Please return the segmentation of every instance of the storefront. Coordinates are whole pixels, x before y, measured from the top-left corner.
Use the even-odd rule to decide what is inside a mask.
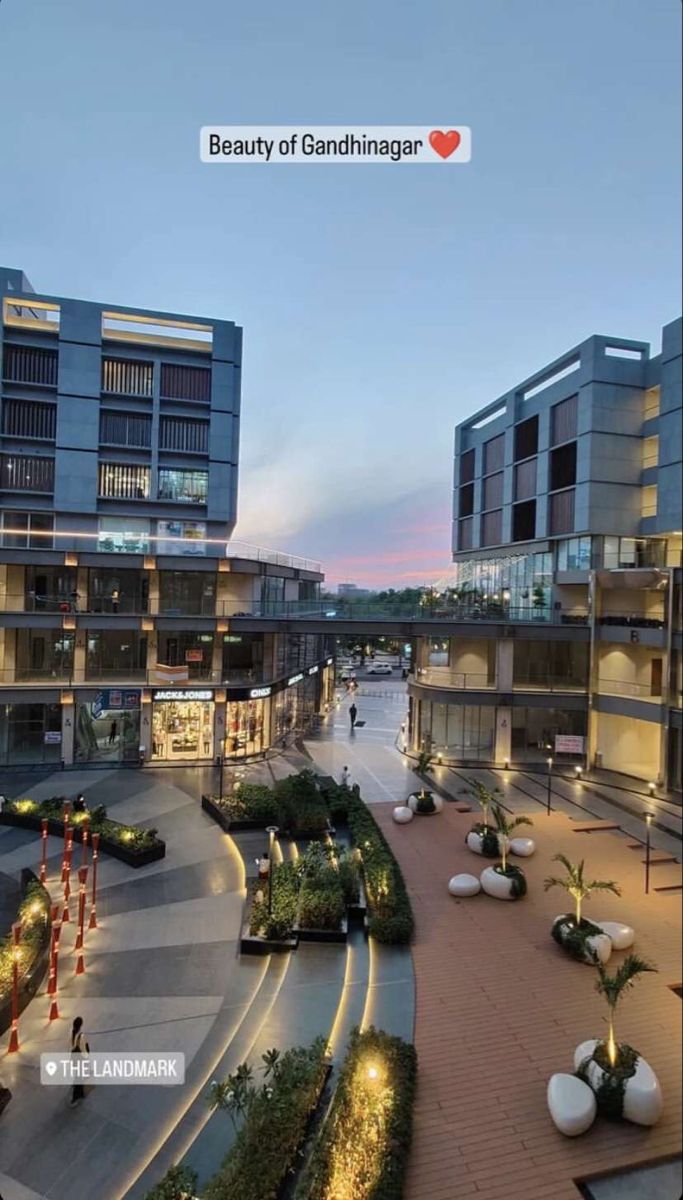
[[[224,753],[225,758],[246,757],[262,753],[270,745],[270,686],[251,688],[248,698],[237,700],[229,699],[226,708],[226,727]]]
[[[213,689],[159,689],[152,694],[152,759],[165,762],[210,759],[214,756],[214,734],[215,702]]]
[[[134,688],[111,688],[97,691],[76,692],[75,700],[74,761],[78,763],[92,762],[133,763],[138,760],[140,739],[141,690]]]
[[[7,765],[60,763],[62,756],[62,716],[60,703],[34,700],[0,704],[0,764]]]

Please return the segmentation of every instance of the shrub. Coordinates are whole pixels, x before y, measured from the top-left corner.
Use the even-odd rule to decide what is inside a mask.
[[[157,830],[125,825],[108,818],[106,807],[100,804],[87,813],[72,813],[70,820],[75,829],[84,823],[87,817],[89,831],[98,833],[104,838],[134,851],[142,851],[156,845],[158,841]],[[53,797],[40,802],[29,800],[6,801],[4,811],[34,817],[39,819],[46,818],[63,822],[64,806],[64,797]]]
[[[264,785],[246,783],[242,785],[235,791],[221,799],[215,796],[210,797],[228,817],[230,821],[251,821],[264,825],[277,824],[279,819],[278,804],[273,790]]]
[[[344,897],[338,872],[335,868],[330,866],[325,871],[303,880],[300,897],[299,926],[306,929],[340,930],[345,911]]]
[[[360,860],[355,851],[346,851],[341,854],[338,863],[339,878],[345,902],[347,906],[358,904],[360,893]]]
[[[278,805],[279,823],[283,830],[293,833],[302,832],[323,832],[329,828],[329,814],[328,807],[316,784],[315,777],[311,771],[306,770],[294,775],[289,776],[277,782],[274,790]]]
[[[278,1195],[283,1181],[293,1167],[297,1153],[305,1135],[309,1118],[317,1105],[325,1082],[327,1063],[325,1038],[319,1038],[309,1047],[296,1047],[279,1056],[271,1072],[266,1062],[266,1081],[260,1089],[249,1083],[244,1091],[243,1104],[244,1123],[220,1169],[203,1191],[203,1200],[269,1200]]]
[[[362,1033],[354,1029],[328,1117],[295,1194],[295,1200],[335,1200],[340,1195],[353,1196],[354,1200],[399,1200],[403,1193],[404,1175],[411,1140],[417,1061],[414,1047],[397,1038],[371,1028]]]
[[[272,912],[268,913],[268,881],[255,880],[253,886],[253,899],[250,920],[250,934],[274,940],[284,940],[291,937],[297,919],[299,880],[295,866],[291,862],[270,866],[273,872],[272,885]],[[260,892],[262,899],[257,899]]]
[[[386,840],[369,809],[363,802],[357,784],[351,789],[341,787],[331,781],[325,785],[325,793],[331,812],[339,812],[343,806],[354,842],[360,853],[369,909],[369,933],[379,941],[391,944],[402,944],[411,941],[414,925],[411,905],[399,866]]]
[[[146,1195],[145,1200],[188,1200],[195,1195],[195,1191],[197,1184],[197,1177],[195,1173],[183,1165],[173,1165],[161,1181]]]
[[[36,880],[28,884],[24,896],[19,905],[15,920],[21,922],[21,935],[19,945],[19,970],[21,978],[31,969],[46,942],[48,934],[50,907],[49,892]],[[0,942],[0,1004],[4,1004],[8,999],[12,988],[13,941],[11,931]]]

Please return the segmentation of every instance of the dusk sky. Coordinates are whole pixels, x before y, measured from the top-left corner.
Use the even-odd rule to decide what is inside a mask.
[[[329,582],[403,586],[431,581],[449,568],[453,428],[457,422],[593,332],[650,340],[658,350],[660,327],[680,312],[680,0],[425,0],[419,5],[396,0],[231,4],[221,0],[58,0],[5,0],[0,6],[0,263],[24,269],[38,291],[232,319],[245,327],[240,502],[236,536],[323,560]],[[473,161],[466,165],[202,165],[197,144],[202,124],[470,125]]]

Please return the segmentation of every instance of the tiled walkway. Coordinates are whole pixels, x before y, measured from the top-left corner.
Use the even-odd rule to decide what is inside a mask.
[[[416,1044],[420,1061],[414,1146],[410,1162],[407,1200],[579,1200],[575,1181],[681,1152],[681,999],[670,989],[682,978],[680,896],[653,893],[644,897],[641,858],[624,839],[607,832],[579,834],[565,814],[532,812],[538,853],[525,863],[530,894],[519,903],[505,904],[482,895],[458,902],[447,893],[448,878],[460,871],[479,871],[486,863],[466,850],[463,840],[473,818],[447,805],[441,815],[399,827],[392,822],[390,804],[374,809],[402,865],[415,907],[417,934],[413,952],[417,984]],[[626,921],[637,930],[636,949],[659,967],[659,974],[645,976],[623,1003],[618,1029],[622,1039],[637,1047],[659,1074],[665,1096],[665,1114],[653,1130],[599,1121],[584,1138],[569,1141],[556,1132],[546,1111],[545,1094],[548,1077],[555,1071],[571,1071],[573,1051],[580,1041],[605,1033],[603,1001],[594,991],[594,971],[565,957],[549,936],[551,920],[568,906],[563,893],[543,891],[543,878],[557,870],[551,856],[560,850],[572,859],[585,856],[590,875],[620,881],[624,897],[601,896],[590,902],[586,916]]]

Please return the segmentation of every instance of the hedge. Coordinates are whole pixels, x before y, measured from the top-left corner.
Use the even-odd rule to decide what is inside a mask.
[[[357,1200],[400,1200],[403,1192],[405,1170],[410,1147],[417,1066],[416,1052],[412,1045],[371,1027],[363,1032],[353,1031],[330,1111],[295,1193],[294,1200],[335,1200],[340,1194]]]
[[[50,935],[50,895],[37,879],[28,883],[25,893],[18,907],[15,920],[21,923],[21,934],[19,944],[19,973],[20,981],[31,973]],[[4,1008],[11,996],[13,973],[13,938],[10,931],[0,942],[0,1009]]]
[[[377,941],[390,944],[404,944],[410,942],[414,929],[414,920],[410,901],[400,868],[383,834],[367,806],[363,803],[357,784],[351,789],[330,780],[322,784],[333,823],[347,822],[355,844],[361,854],[369,914],[368,931]]]
[[[195,1195],[197,1180],[195,1172],[182,1165],[173,1165],[161,1181],[146,1195],[145,1200],[188,1200]]]
[[[252,885],[252,904],[249,922],[249,929],[252,936],[262,936],[269,940],[286,940],[291,937],[297,918],[299,898],[299,880],[295,865],[290,862],[272,865],[272,912],[268,912],[268,880],[255,880]]]
[[[161,844],[157,836],[157,830],[125,825],[107,818],[107,809],[101,804],[85,813],[70,813],[70,823],[76,834],[87,818],[89,830],[100,834],[104,840],[116,843],[133,853],[153,848]],[[28,798],[17,800],[7,800],[3,807],[3,813],[40,820],[46,818],[63,824],[65,800],[61,797],[55,797],[41,801],[35,801]]]
[[[270,1200],[277,1196],[283,1181],[295,1165],[297,1153],[304,1140],[309,1120],[318,1104],[328,1073],[325,1038],[319,1038],[309,1047],[296,1047],[283,1054],[266,1085],[255,1091],[242,1126],[220,1169],[202,1192],[202,1200]]]
[[[230,822],[247,822],[262,823],[264,827],[279,822],[279,810],[277,800],[273,791],[265,785],[247,784],[242,785],[235,791],[224,797],[210,796],[211,801],[227,816]]]
[[[317,786],[315,775],[311,771],[305,770],[295,775],[289,776],[277,782],[274,789],[279,808],[279,823],[282,830],[293,834],[300,833],[324,833],[329,827],[329,813],[327,805]]]

